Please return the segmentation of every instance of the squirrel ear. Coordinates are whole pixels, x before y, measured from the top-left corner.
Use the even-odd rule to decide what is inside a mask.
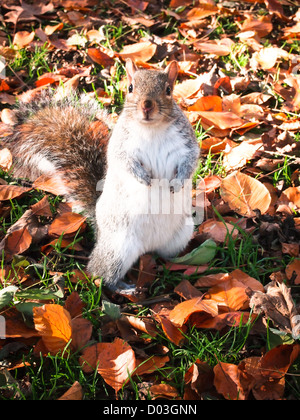
[[[168,83],[172,88],[176,80],[178,73],[178,65],[176,61],[171,61],[164,71],[167,73],[168,77]]]
[[[128,84],[131,84],[134,74],[138,69],[137,68],[134,62],[129,58],[127,59],[126,60],[126,71],[128,80]]]

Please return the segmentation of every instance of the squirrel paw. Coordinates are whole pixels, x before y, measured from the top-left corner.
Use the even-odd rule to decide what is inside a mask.
[[[117,293],[123,295],[134,295],[136,292],[136,286],[134,285],[130,285],[122,281],[119,281],[115,287],[110,289],[112,292]]]

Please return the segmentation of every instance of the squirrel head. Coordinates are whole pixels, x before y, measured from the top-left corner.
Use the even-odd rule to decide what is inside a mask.
[[[178,71],[178,65],[176,61],[172,61],[165,70],[161,71],[153,70],[138,69],[131,59],[127,59],[126,64],[126,68],[128,83],[128,87],[125,106],[126,113],[130,113],[133,118],[143,124],[155,124],[172,121],[174,102],[172,94]]]

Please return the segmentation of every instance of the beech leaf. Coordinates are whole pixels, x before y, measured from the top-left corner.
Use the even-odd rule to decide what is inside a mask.
[[[271,195],[267,188],[258,180],[240,172],[235,172],[223,179],[220,189],[220,193],[225,202],[229,205],[230,208],[242,216],[251,217],[255,216],[254,210],[259,210],[262,214],[266,213],[270,206],[271,202]]]

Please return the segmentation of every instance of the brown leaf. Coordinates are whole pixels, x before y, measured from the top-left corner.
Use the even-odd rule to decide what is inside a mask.
[[[153,399],[159,398],[170,399],[178,399],[179,397],[178,391],[173,387],[167,384],[160,384],[158,385],[153,385],[150,387],[150,391],[153,396]]]
[[[8,258],[12,258],[13,255],[17,255],[21,254],[27,250],[30,246],[32,241],[32,237],[28,231],[27,227],[25,225],[23,228],[14,231],[5,237],[5,243],[4,247],[7,259]]]
[[[207,237],[212,239],[216,242],[223,243],[230,237],[234,239],[239,235],[239,230],[232,224],[226,222],[218,221],[210,219],[201,224],[198,231],[201,234],[205,234]]]
[[[71,335],[72,340],[71,344],[72,348],[76,351],[81,351],[86,345],[91,338],[93,325],[92,327],[90,320],[79,317],[77,317],[71,320],[72,337]]]
[[[46,196],[37,203],[31,206],[32,213],[37,216],[52,217],[53,215],[51,210],[50,205],[48,198],[48,196]]]
[[[286,268],[286,273],[287,277],[289,280],[293,279],[293,280],[296,285],[299,284],[300,284],[300,259],[295,259],[294,261],[289,264],[288,265]]]
[[[32,188],[18,186],[16,185],[0,185],[0,199],[1,201],[8,200],[20,197],[21,196],[25,193],[32,190]]]
[[[82,387],[78,381],[75,381],[71,387],[60,397],[59,396],[58,400],[66,400],[71,401],[78,400],[82,400],[83,396],[83,391]]]
[[[246,400],[248,393],[242,383],[242,373],[237,365],[227,363],[219,362],[214,368],[214,373],[215,375],[214,380],[214,384],[218,392],[223,395],[226,399],[231,400]]]
[[[34,188],[51,193],[55,195],[62,195],[66,194],[66,186],[62,184],[61,179],[60,177],[56,177],[45,175],[41,175],[33,184],[33,188]]]
[[[251,307],[254,313],[258,314],[263,313],[266,318],[271,320],[278,329],[283,332],[292,334],[294,338],[298,338],[300,331],[300,321],[298,320],[299,316],[292,298],[290,289],[283,283],[277,283],[275,280],[265,285],[266,293],[262,293],[261,291],[247,292],[250,298],[249,306]]]
[[[145,374],[147,374],[155,372],[159,369],[163,367],[169,361],[169,357],[167,356],[151,356],[151,357],[145,360],[136,359],[136,366],[137,366],[133,373],[134,375],[141,376]]]
[[[168,339],[176,345],[178,346],[181,344],[185,337],[184,337],[183,333],[186,332],[186,328],[184,325],[180,327],[180,329],[175,326],[171,321],[167,315],[161,314],[156,314],[156,316],[159,321],[164,332],[164,333]]]
[[[259,181],[247,175],[240,172],[235,172],[223,179],[220,189],[220,193],[225,202],[230,206],[230,208],[242,216],[251,217],[255,216],[254,210],[259,210],[263,214],[267,212],[271,203],[271,196],[267,188]]]

